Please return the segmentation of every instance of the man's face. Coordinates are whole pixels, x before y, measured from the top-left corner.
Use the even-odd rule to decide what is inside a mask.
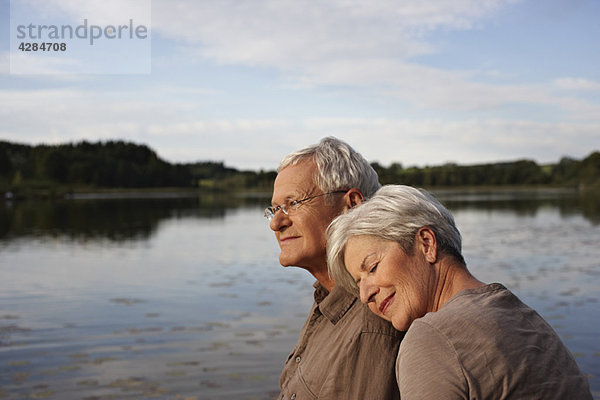
[[[333,219],[343,211],[344,207],[343,192],[319,197],[307,201],[300,204],[297,210],[293,206],[289,216],[279,210],[270,222],[270,228],[274,231],[281,250],[279,260],[282,266],[296,266],[311,270],[326,268],[326,239],[325,230]],[[272,202],[272,206],[289,205],[290,202],[323,193],[313,181],[317,173],[317,165],[312,161],[304,161],[293,166],[289,166],[280,171],[275,181]]]

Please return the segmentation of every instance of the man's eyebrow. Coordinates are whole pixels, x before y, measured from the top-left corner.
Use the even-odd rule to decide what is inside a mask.
[[[305,198],[310,196],[309,191],[301,190],[303,191],[298,191],[295,193],[290,194],[286,196],[285,197],[281,203],[277,204],[277,206],[278,206],[282,204],[286,204],[296,200]],[[271,205],[272,207],[276,207],[274,202],[272,200]]]
[[[282,204],[285,204],[291,201],[295,197],[291,195],[287,195],[283,200],[282,203],[276,204],[275,206],[276,202],[271,201],[271,205],[272,207],[276,207]]]

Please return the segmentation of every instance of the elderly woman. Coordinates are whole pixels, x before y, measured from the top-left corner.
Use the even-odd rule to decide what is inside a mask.
[[[328,229],[327,248],[330,273],[335,282],[351,292],[360,294],[361,301],[368,304],[372,312],[391,322],[396,329],[407,332],[399,351],[396,366],[396,374],[402,399],[592,399],[586,377],[581,373],[574,359],[548,323],[501,284],[484,284],[471,275],[461,254],[461,236],[449,211],[427,192],[410,187],[390,185],[379,190],[373,198],[335,219]]]

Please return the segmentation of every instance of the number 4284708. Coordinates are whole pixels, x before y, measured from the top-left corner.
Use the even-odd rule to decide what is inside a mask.
[[[19,50],[28,52],[31,51],[37,52],[38,51],[66,51],[66,43],[47,42],[43,42],[39,44],[35,42],[31,43],[27,42],[21,42],[18,48]]]

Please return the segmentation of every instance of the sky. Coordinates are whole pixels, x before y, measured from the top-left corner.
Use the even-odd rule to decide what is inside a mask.
[[[0,0],[0,140],[31,144],[121,140],[148,145],[168,162],[220,161],[238,169],[275,169],[284,155],[332,135],[346,141],[369,160],[388,165],[395,161],[405,166],[439,165],[450,161],[462,165],[523,159],[550,164],[565,156],[580,159],[600,149],[600,0],[199,0],[139,0],[148,13],[151,43],[146,64],[136,67],[145,57],[129,50],[102,55],[97,45],[95,66],[133,65],[141,72],[115,73],[61,70],[69,61],[66,54],[53,53],[25,73],[11,71],[11,56],[19,56],[10,44],[15,7],[25,4],[33,15],[50,15],[74,25],[81,22],[80,16],[107,23],[134,15],[124,2],[73,0]]]

